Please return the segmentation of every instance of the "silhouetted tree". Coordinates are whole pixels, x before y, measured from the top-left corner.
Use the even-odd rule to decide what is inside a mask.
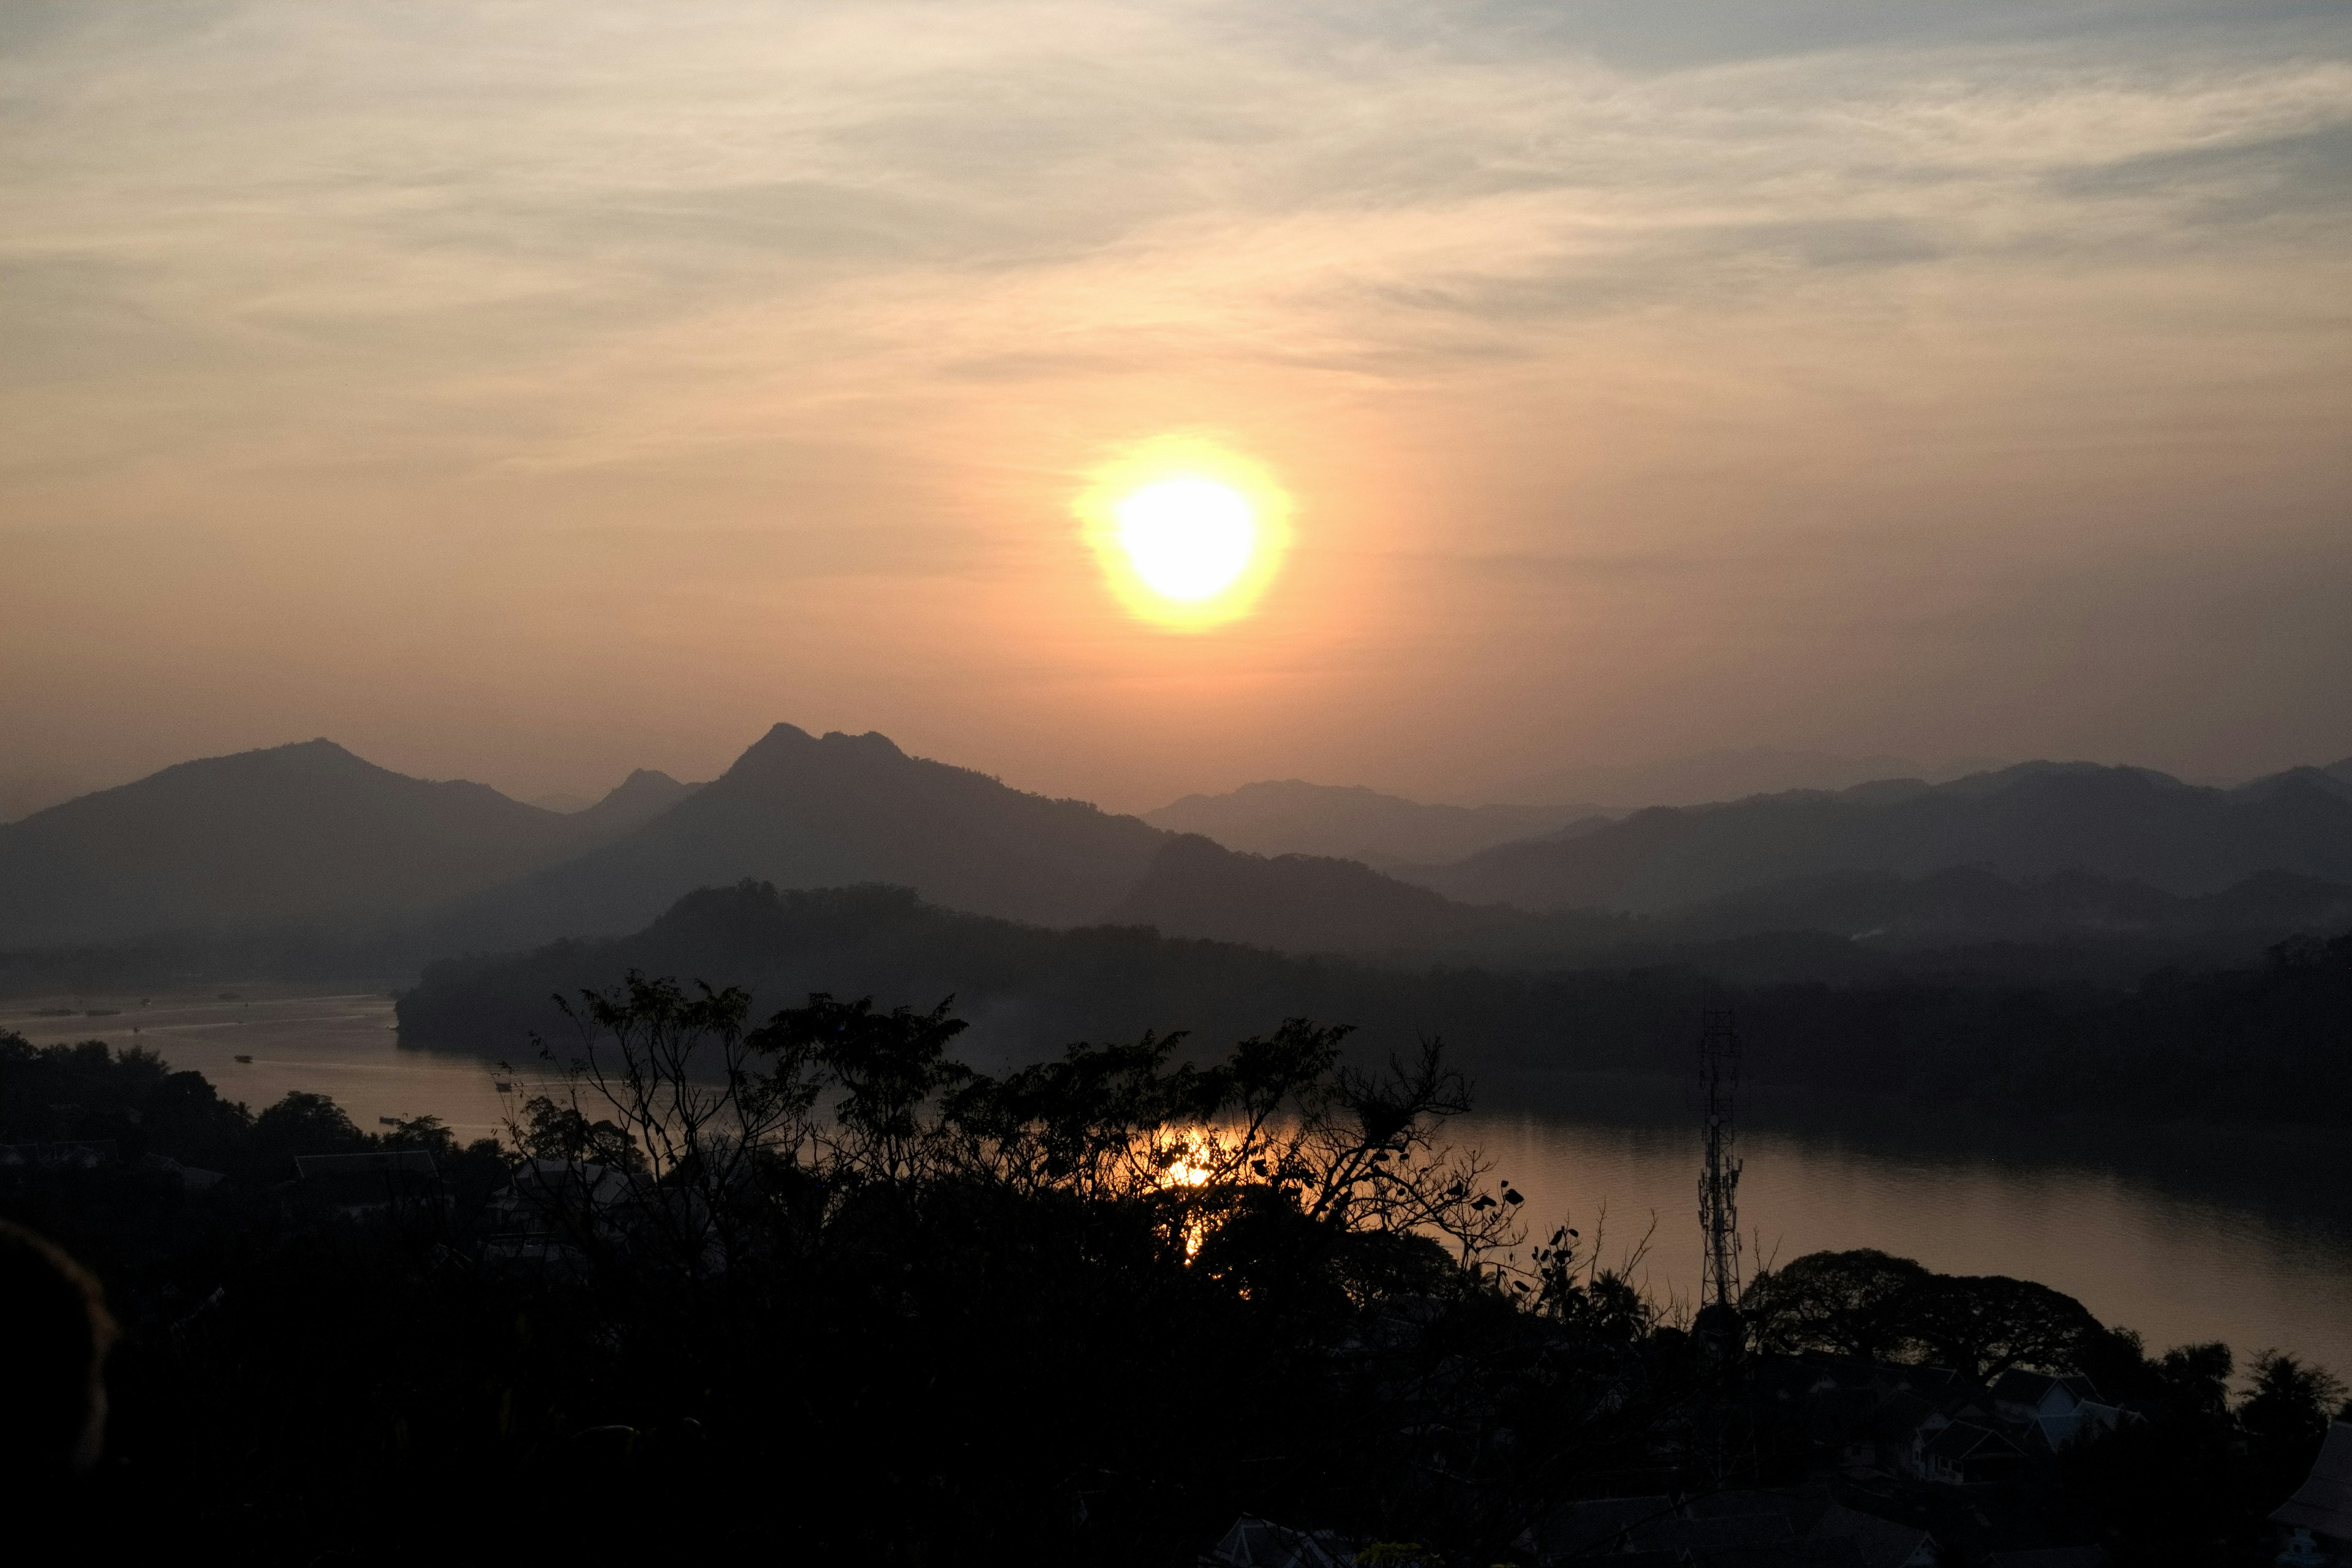
[[[900,1006],[886,1014],[875,1012],[870,997],[845,1004],[825,994],[815,994],[805,1006],[780,1012],[751,1037],[754,1048],[774,1052],[780,1060],[807,1061],[827,1072],[841,1092],[835,1117],[840,1132],[833,1147],[847,1171],[866,1178],[891,1180],[913,1175],[923,1162],[939,1131],[938,1121],[924,1114],[940,1090],[972,1078],[970,1068],[948,1057],[948,1046],[968,1025],[949,1016],[950,998],[926,1014]]]
[[[1900,1354],[1912,1334],[1906,1310],[1916,1295],[1935,1276],[1916,1261],[1867,1248],[1805,1255],[1777,1270],[1760,1271],[1743,1296],[1740,1304],[1759,1350],[1780,1353],[1826,1352],[1877,1359]]]
[[[691,1279],[724,1274],[739,1259],[762,1179],[774,1163],[794,1162],[809,1138],[808,1114],[817,1094],[807,1053],[795,1038],[771,1031],[746,1037],[747,993],[701,984],[690,994],[668,978],[651,980],[632,970],[619,988],[556,1000],[574,1026],[579,1051],[567,1058],[542,1047],[570,1076],[570,1104],[527,1102],[509,1136],[553,1150],[566,1168],[556,1180],[542,1172],[538,1184],[560,1226],[574,1244],[604,1258],[625,1238],[653,1245],[671,1267]],[[605,1113],[592,1122],[583,1102]]]
[[[2346,1384],[2325,1368],[2306,1364],[2294,1355],[2269,1349],[2258,1354],[2252,1364],[2252,1385],[2235,1412],[2247,1437],[2249,1454],[2264,1486],[2283,1499],[2302,1480],[2320,1449],[2329,1423],[2346,1405]]]
[[[2173,1347],[2157,1363],[2158,1377],[2165,1394],[2183,1409],[2218,1422],[2226,1415],[2229,1405],[2229,1384],[2235,1364],[2231,1347],[2218,1341]]]
[[[288,1163],[293,1156],[363,1152],[370,1146],[370,1140],[331,1097],[309,1091],[291,1091],[278,1101],[264,1109],[254,1121],[248,1158],[267,1164],[277,1175],[291,1175]]]
[[[1932,1361],[1984,1382],[2015,1367],[2062,1374],[2076,1370],[2078,1352],[2086,1337],[2101,1331],[2096,1320],[2075,1300],[2039,1283],[1999,1276],[1971,1277],[1936,1276],[1905,1299],[1899,1310],[1904,1332]]]

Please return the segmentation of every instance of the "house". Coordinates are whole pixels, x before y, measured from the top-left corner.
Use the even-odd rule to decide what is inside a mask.
[[[1620,1553],[1632,1550],[1633,1539],[1654,1522],[1672,1516],[1678,1509],[1675,1499],[1663,1495],[1570,1500],[1556,1505],[1521,1533],[1513,1544],[1542,1563],[1569,1561],[1606,1553]]]
[[[115,1162],[116,1145],[113,1140],[75,1142],[58,1142],[0,1145],[0,1168],[92,1169]]]
[[[1916,1474],[1927,1482],[1947,1485],[1980,1485],[2000,1480],[2014,1472],[2025,1459],[2024,1450],[1996,1429],[1969,1420],[1954,1420],[1937,1426],[1922,1426],[1916,1438]]]
[[[188,1165],[171,1156],[150,1152],[141,1161],[142,1168],[175,1177],[185,1190],[192,1192],[206,1191],[226,1179],[226,1173]]]
[[[400,1150],[362,1153],[295,1156],[299,1189],[305,1196],[321,1199],[352,1217],[385,1212],[397,1204],[438,1202],[442,1198],[437,1168],[429,1152],[422,1150]]]
[[[588,1251],[602,1247],[640,1250],[639,1256],[719,1273],[729,1266],[720,1231],[705,1197],[685,1184],[663,1184],[646,1174],[593,1162],[544,1158],[527,1160],[516,1167],[507,1185],[493,1194],[484,1211],[490,1233],[482,1254],[488,1261],[582,1269],[588,1265]]]
[[[1814,1523],[1806,1539],[1811,1542],[1850,1542],[1853,1560],[1862,1568],[1936,1568],[1939,1558],[1934,1538],[1926,1531],[1832,1503]]]
[[[1940,1561],[1933,1539],[1923,1530],[1872,1516],[1837,1503],[1824,1486],[1696,1494],[1681,1500],[1664,1495],[1569,1501],[1558,1504],[1514,1543],[1541,1565],[1597,1561],[1630,1568],[1640,1563],[1738,1564],[1754,1568],[1933,1568]]]
[[[491,1197],[488,1210],[498,1218],[499,1230],[536,1234],[556,1229],[560,1219],[606,1215],[631,1198],[636,1188],[628,1174],[597,1163],[539,1158],[525,1161],[515,1169],[509,1184]]]
[[[1220,1568],[1349,1568],[1353,1558],[1340,1548],[1328,1531],[1309,1532],[1283,1527],[1264,1520],[1244,1516],[1238,1519],[1213,1548],[1198,1561]]]
[[[2001,1374],[1992,1386],[1991,1394],[1997,1414],[2024,1427],[2047,1449],[2057,1451],[2114,1427],[2123,1419],[2123,1411],[2104,1400],[2091,1380],[2082,1375],[2057,1376],[2013,1369]]]
[[[2294,1495],[2268,1516],[2291,1532],[2287,1547],[2276,1561],[2300,1568],[2331,1563],[2352,1563],[2352,1421],[2337,1420],[2330,1424],[2321,1451],[2305,1480]]]

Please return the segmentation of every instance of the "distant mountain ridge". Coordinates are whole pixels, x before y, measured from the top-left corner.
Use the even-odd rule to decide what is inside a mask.
[[[780,723],[708,785],[641,769],[593,806],[566,816],[515,802],[481,784],[407,779],[322,741],[184,764],[0,828],[0,946],[16,950],[256,928],[256,941],[210,942],[217,953],[364,952],[369,973],[393,973],[438,955],[635,931],[696,889],[761,880],[789,889],[879,884],[912,889],[929,904],[1048,928],[1109,922],[1294,953],[1541,967],[1639,950],[1688,960],[1693,946],[1806,933],[1809,943],[1772,950],[1835,970],[1862,952],[2041,943],[2099,949],[2108,965],[2180,953],[2241,958],[2259,943],[2352,918],[2352,759],[2213,790],[2140,769],[2038,763],[1938,784],[1904,779],[1589,819],[1394,875],[1341,856],[1251,853],[908,754],[880,734],[816,736]],[[1256,800],[1273,812],[1360,808],[1406,831],[1487,831],[1502,818],[1328,786],[1284,784]]]
[[[1653,807],[1587,834],[1497,846],[1449,866],[1401,868],[1397,874],[1465,902],[1504,902],[1532,910],[1599,908],[1659,912],[1790,879],[1850,871],[1916,876],[1970,865],[2015,879],[2078,869],[2189,896],[2214,892],[2263,871],[2284,871],[2335,882],[2352,882],[2352,798],[2332,769],[2294,770],[2227,791],[2197,786],[2147,770],[2091,764],[2032,763],[1934,785],[1916,780],[1882,781],[1835,793],[1801,792],[1694,807]]]
[[[1146,822],[1174,832],[1201,835],[1234,850],[1263,856],[1296,854],[1357,860],[1381,869],[1392,865],[1449,862],[1501,843],[1549,834],[1586,819],[1605,820],[1601,806],[1491,805],[1473,807],[1425,804],[1358,786],[1318,784],[1295,779],[1249,784],[1221,795],[1191,795],[1142,816]]]
[[[596,838],[615,837],[658,816],[703,787],[701,784],[685,784],[658,770],[636,769],[601,799],[571,815],[572,821]]]

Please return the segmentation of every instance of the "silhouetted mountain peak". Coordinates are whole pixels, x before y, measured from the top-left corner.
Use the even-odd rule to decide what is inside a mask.
[[[595,804],[600,807],[652,797],[674,799],[700,786],[684,784],[664,772],[641,768],[633,771],[625,780]]]
[[[811,769],[833,771],[909,764],[959,773],[969,772],[943,763],[910,757],[890,739],[876,731],[856,735],[836,731],[816,736],[791,723],[776,723],[736,760],[713,784],[731,788],[756,782],[774,780]]]
[[[572,819],[596,840],[611,840],[663,814],[700,789],[702,784],[682,783],[657,770],[637,769],[600,800],[578,812]]]

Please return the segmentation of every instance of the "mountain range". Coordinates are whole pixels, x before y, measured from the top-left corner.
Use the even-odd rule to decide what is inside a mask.
[[[1282,951],[1528,967],[1657,954],[1797,931],[1829,941],[1780,948],[1826,974],[1857,944],[1885,951],[2076,945],[2152,962],[2249,952],[2284,935],[2352,921],[2352,761],[2212,790],[2139,769],[2035,763],[1938,784],[1908,779],[1604,817],[1425,806],[1371,792],[1287,784],[1176,804],[1150,821],[1012,789],[988,775],[908,755],[881,734],[811,733],[780,723],[707,785],[640,771],[593,807],[565,815],[521,804],[478,784],[407,779],[321,741],[188,763],[0,826],[0,947],[22,949],[307,921],[397,931],[396,963],[640,930],[693,889],[756,881],[788,889],[894,884],[943,908],[1051,929],[1111,924]],[[1447,862],[1379,868],[1346,856],[1253,852],[1167,825],[1222,802],[1339,844],[1379,826],[1391,842],[1465,843],[1509,824],[1537,830]]]
[[[1530,910],[1600,908],[1658,912],[1792,879],[1857,870],[1915,877],[1953,867],[1976,867],[2012,879],[2080,869],[2187,897],[2213,893],[2258,873],[2275,870],[2352,883],[2352,758],[2329,769],[2299,768],[2229,790],[2195,786],[2146,769],[2032,763],[1937,785],[1916,780],[1886,780],[1836,792],[1794,792],[1705,806],[1649,808],[1585,834],[1494,847],[1449,866],[1411,868],[1401,875],[1464,902],[1505,902]]]

